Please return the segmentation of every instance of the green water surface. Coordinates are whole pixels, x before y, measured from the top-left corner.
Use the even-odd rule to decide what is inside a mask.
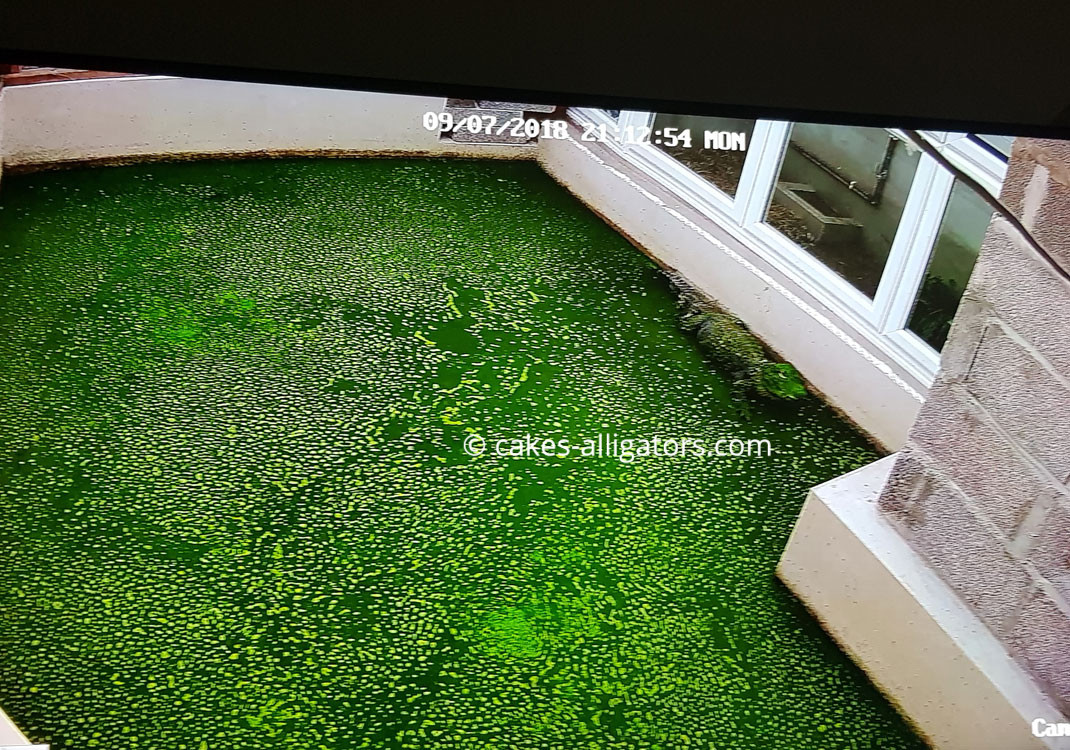
[[[147,165],[4,177],[0,205],[0,704],[33,739],[66,749],[206,750],[403,748],[475,750],[921,748],[921,742],[774,577],[774,567],[809,487],[877,458],[870,446],[816,401],[758,406],[748,421],[731,406],[727,381],[708,367],[691,336],[678,331],[672,291],[655,266],[529,162],[313,159]],[[578,442],[598,435],[768,438],[775,454],[762,458],[471,457],[461,449],[466,435],[511,439],[526,434]]]

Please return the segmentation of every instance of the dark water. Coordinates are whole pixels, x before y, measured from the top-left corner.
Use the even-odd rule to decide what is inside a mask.
[[[762,748],[917,748],[920,742],[772,576],[807,488],[876,458],[865,442],[816,402],[760,407],[747,422],[728,403],[728,386],[677,328],[670,289],[652,264],[529,163],[412,160],[295,160],[138,166],[4,178],[0,207],[0,705],[35,739],[63,748],[147,748],[151,750],[414,748]],[[627,437],[768,437],[775,453],[769,458],[505,458],[464,454],[464,437],[511,438],[526,434],[578,442],[605,432]]]

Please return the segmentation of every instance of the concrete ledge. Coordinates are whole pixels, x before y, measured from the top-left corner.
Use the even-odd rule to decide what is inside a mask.
[[[1042,719],[1045,725],[1068,722],[1007,652],[995,637],[880,514],[875,503],[896,459],[890,456],[812,489],[778,567],[778,575],[806,605],[827,630],[934,747],[960,750],[1012,750],[1040,748],[1070,749],[1070,738],[1037,738],[1032,731],[1033,720]]]

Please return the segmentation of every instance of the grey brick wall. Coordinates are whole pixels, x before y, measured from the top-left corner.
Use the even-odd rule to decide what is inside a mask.
[[[941,369],[881,497],[880,506],[910,542],[975,611],[1055,701],[1070,711],[1070,338],[1070,287],[1035,255],[1003,218],[995,217],[986,235],[980,256],[942,356]],[[1001,198],[1040,242],[1070,270],[1070,144],[1059,141],[1017,139]]]

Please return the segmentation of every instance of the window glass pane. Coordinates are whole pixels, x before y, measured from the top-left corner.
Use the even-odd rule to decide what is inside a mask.
[[[908,322],[908,328],[939,351],[945,342],[952,321],[974,265],[993,211],[976,193],[961,182],[956,181],[941,223],[927,269]]]
[[[920,158],[920,152],[883,129],[796,123],[793,128],[767,214],[766,221],[807,250],[864,293],[872,297],[876,290],[890,250]]]
[[[983,143],[1001,155],[1006,159],[1010,156],[1012,146],[1015,139],[1014,136],[1004,136],[982,135],[971,135],[970,137]]]
[[[728,195],[734,197],[739,181],[755,121],[731,118],[688,116],[657,113],[652,124],[651,142],[655,147],[669,155]],[[721,148],[705,148],[707,131],[711,133],[744,133],[744,149],[738,149],[739,142],[714,136],[710,140]],[[685,132],[689,134],[689,139],[682,137]]]

